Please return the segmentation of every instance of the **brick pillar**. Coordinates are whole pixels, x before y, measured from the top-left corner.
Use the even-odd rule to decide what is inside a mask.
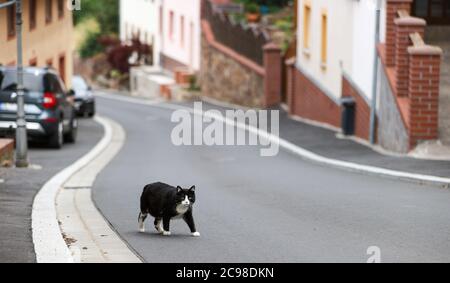
[[[282,66],[282,61],[281,50],[276,44],[272,43],[268,43],[263,47],[264,53],[264,66],[265,70],[264,87],[264,106],[268,107],[276,105],[280,103],[281,99]]]
[[[433,140],[438,138],[438,124],[439,102],[440,67],[442,55],[442,50],[438,47],[424,45],[422,46],[413,46],[408,48],[408,52],[410,57],[409,80],[410,110],[409,108],[410,124],[410,147],[412,148],[416,146],[418,142],[425,140]]]
[[[286,87],[287,95],[286,93],[287,99],[288,111],[290,115],[294,113],[294,109],[295,105],[294,106],[295,85],[295,67],[296,57],[293,57],[285,62],[285,63],[287,70],[287,89]]]
[[[397,12],[400,10],[404,10],[410,13],[411,9],[411,4],[414,0],[387,0],[386,15],[386,64],[389,68],[395,65],[395,26],[394,21],[397,17]]]
[[[418,32],[423,39],[426,24],[425,20],[419,18],[409,17],[404,17],[398,18],[394,21],[396,27],[395,48],[395,61],[396,83],[396,92],[399,97],[408,96],[409,65],[409,59],[408,48],[411,44],[410,35],[411,34]]]

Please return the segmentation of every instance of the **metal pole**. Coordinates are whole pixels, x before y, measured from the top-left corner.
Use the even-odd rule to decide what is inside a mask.
[[[27,140],[27,132],[25,115],[24,104],[23,62],[22,33],[22,0],[16,0],[16,25],[17,47],[17,117],[16,140],[16,166],[21,168],[28,167],[28,160],[27,153],[28,149]]]
[[[377,47],[380,41],[380,28],[381,6],[381,0],[377,0],[376,15],[375,40],[374,53],[375,51],[374,62],[373,76],[372,97],[371,105],[370,126],[370,140],[371,144],[376,144],[376,113],[377,97],[378,69],[379,61],[378,56]]]

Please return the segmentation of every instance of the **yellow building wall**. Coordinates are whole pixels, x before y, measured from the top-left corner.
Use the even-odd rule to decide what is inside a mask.
[[[53,15],[52,22],[47,24],[45,21],[45,0],[37,0],[37,21],[35,29],[30,30],[29,19],[29,0],[22,0],[24,8],[23,17],[23,60],[24,66],[28,66],[32,60],[37,60],[37,67],[43,67],[47,66],[47,62],[51,60],[55,69],[59,71],[59,60],[61,56],[65,56],[65,81],[68,87],[70,87],[71,78],[73,74],[73,54],[74,50],[73,37],[73,27],[72,12],[67,9],[65,0],[64,2],[64,18],[58,18],[57,0],[53,0],[52,12]],[[15,65],[17,61],[16,42],[15,38],[8,40],[7,31],[6,9],[0,9],[0,64],[7,65]],[[7,2],[4,0],[0,0],[0,2]]]

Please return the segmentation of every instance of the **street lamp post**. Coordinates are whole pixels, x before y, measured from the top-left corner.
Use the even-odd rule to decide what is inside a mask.
[[[25,114],[24,103],[24,92],[23,69],[22,26],[22,0],[11,0],[0,4],[0,9],[7,8],[11,6],[16,5],[16,27],[17,49],[17,112],[16,125],[17,123],[16,132],[16,166],[21,168],[29,166],[27,154],[28,149],[27,140],[27,134]]]
[[[24,102],[24,92],[23,73],[23,69],[22,26],[22,0],[16,0],[16,22],[17,44],[17,117],[16,140],[16,167],[28,167],[28,160],[27,153],[28,149],[27,140],[27,132],[25,115]]]

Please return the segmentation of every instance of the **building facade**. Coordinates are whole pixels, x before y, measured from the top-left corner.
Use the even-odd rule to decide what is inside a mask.
[[[415,15],[423,16],[432,23],[447,24],[447,1],[440,1],[444,5],[431,7],[429,0],[362,0],[358,1],[348,0],[298,0],[297,56],[295,62],[290,62],[290,86],[288,90],[288,101],[290,114],[330,125],[337,128],[341,127],[342,99],[350,96],[355,102],[355,112],[354,135],[365,140],[369,140],[371,124],[370,114],[374,87],[378,90],[376,103],[377,122],[374,133],[380,145],[390,150],[398,152],[407,152],[423,141],[437,139],[436,102],[439,98],[439,79],[428,86],[425,81],[421,81],[422,85],[417,84],[419,79],[426,76],[439,76],[442,49],[424,43],[426,22]],[[434,90],[425,94],[432,98],[424,105],[416,105],[416,88]],[[425,70],[414,70],[411,61],[423,60],[434,74],[425,74]],[[376,16],[377,4],[381,5],[379,44],[376,43]],[[414,115],[420,107],[431,108],[425,115]],[[431,56],[430,62],[419,56]],[[378,70],[374,62],[379,62]],[[413,37],[417,31],[419,37]],[[374,81],[375,74],[379,80]],[[421,49],[424,54],[418,55]]]
[[[153,49],[153,62],[155,65],[159,65],[160,51],[161,50],[160,46],[161,34],[159,17],[162,6],[162,0],[120,0],[120,37],[122,41],[126,42],[137,36],[139,37],[140,41],[151,45]]]
[[[200,22],[201,0],[121,0],[120,4],[120,28],[121,40],[125,41],[129,40],[134,36],[139,35],[141,41],[147,42],[152,45],[154,54],[154,66],[160,66],[166,70],[173,72],[178,68],[184,68],[194,72],[199,70],[200,64]]]
[[[201,29],[200,24],[201,0],[164,0],[161,10],[160,16],[162,36],[161,43],[161,65],[168,70],[173,71],[179,67],[190,69],[192,71],[198,71],[200,67],[200,53]]]
[[[66,8],[66,0],[23,0],[23,60],[25,66],[36,66],[41,67],[50,66],[59,71],[64,81],[70,86],[71,79],[73,72],[73,53],[74,49],[73,38],[73,27],[72,12]],[[13,66],[17,64],[15,14],[15,7],[13,6],[6,9],[0,9],[0,63],[4,65],[9,65]],[[7,2],[3,0],[0,2]]]

